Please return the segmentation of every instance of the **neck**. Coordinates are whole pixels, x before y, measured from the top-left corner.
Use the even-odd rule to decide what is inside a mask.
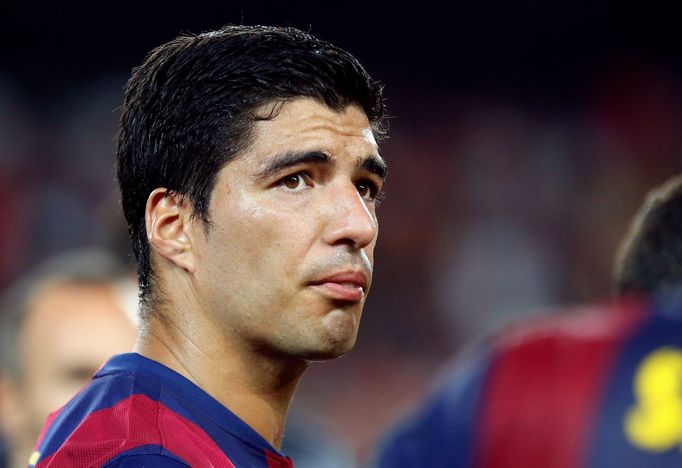
[[[214,327],[187,327],[178,326],[170,320],[150,319],[150,323],[138,338],[135,351],[174,370],[190,380],[243,420],[278,450],[281,446],[288,409],[301,376],[307,367],[306,361],[275,355],[252,349],[221,336]],[[201,332],[208,329],[208,333]]]

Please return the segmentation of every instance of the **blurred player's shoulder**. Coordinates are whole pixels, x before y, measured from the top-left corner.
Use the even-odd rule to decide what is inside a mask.
[[[489,338],[489,342],[498,354],[524,350],[530,350],[535,347],[557,347],[557,351],[567,346],[582,345],[623,339],[631,333],[652,314],[652,303],[646,299],[633,297],[624,300],[604,302],[588,305],[572,306],[543,312],[505,325]]]

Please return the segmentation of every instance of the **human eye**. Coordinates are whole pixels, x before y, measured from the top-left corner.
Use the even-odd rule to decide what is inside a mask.
[[[303,190],[308,187],[312,186],[312,181],[309,175],[303,172],[299,172],[297,173],[288,175],[279,180],[277,185],[281,186],[285,188],[290,191],[299,191]]]
[[[381,197],[381,194],[379,185],[373,181],[368,179],[362,179],[364,180],[356,181],[355,185],[361,197],[366,200],[372,202],[378,202]]]

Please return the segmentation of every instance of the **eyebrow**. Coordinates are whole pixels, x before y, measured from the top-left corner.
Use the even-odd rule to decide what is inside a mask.
[[[320,151],[313,151],[297,152],[287,152],[279,154],[272,158],[256,176],[259,179],[265,179],[288,168],[303,164],[309,163],[332,166],[334,162],[330,156]]]
[[[286,169],[303,164],[311,164],[326,165],[331,167],[335,165],[334,159],[327,154],[321,151],[303,151],[301,152],[291,151],[279,154],[274,157],[267,163],[263,169],[256,174],[257,178],[262,180],[270,177]],[[387,165],[379,156],[371,155],[358,161],[356,165],[356,170],[363,170],[375,175],[385,181],[387,173]]]
[[[387,174],[387,164],[383,159],[376,155],[371,155],[359,161],[355,169],[361,169],[371,173],[382,179],[382,181],[385,181]]]

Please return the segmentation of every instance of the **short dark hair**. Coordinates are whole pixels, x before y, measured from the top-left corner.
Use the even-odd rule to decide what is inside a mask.
[[[182,35],[152,51],[141,66],[134,70],[126,88],[118,141],[117,170],[123,208],[138,267],[142,319],[153,299],[154,278],[145,224],[145,209],[148,196],[155,189],[161,187],[190,201],[193,215],[198,217],[209,227],[209,206],[216,175],[223,165],[249,146],[254,121],[275,118],[276,110],[266,116],[257,113],[265,104],[280,103],[298,97],[311,97],[338,111],[352,104],[360,105],[368,118],[377,138],[384,134],[384,107],[381,84],[373,80],[350,53],[297,29],[256,26],[227,26],[219,30],[196,35]]]
[[[682,176],[677,176],[650,192],[644,204],[634,219],[616,257],[614,281],[616,293],[620,295],[662,295],[674,293],[682,288]]]

